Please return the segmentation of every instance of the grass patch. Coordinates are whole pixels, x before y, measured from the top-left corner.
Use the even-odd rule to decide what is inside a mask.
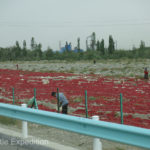
[[[84,73],[88,71],[88,67],[84,67],[84,68],[81,69],[83,70],[80,70],[80,73]]]
[[[92,68],[90,68],[89,71],[90,74],[94,74],[96,70]]]
[[[101,70],[102,72],[105,71],[109,71],[109,68],[102,68]]]
[[[91,96],[87,99],[92,100],[96,100],[96,98],[92,96]]]
[[[56,104],[57,102],[57,100],[53,99],[52,98],[50,102],[53,104]]]
[[[122,148],[116,147],[116,150],[125,150]]]
[[[75,68],[74,67],[70,67],[72,68],[67,72],[72,73],[76,72],[75,71]]]
[[[36,72],[36,69],[32,69],[31,72]]]
[[[120,117],[120,112],[115,112],[114,117],[116,118]]]
[[[74,99],[73,102],[82,102],[82,98],[80,97],[78,97]]]
[[[2,116],[0,116],[0,123],[6,125],[16,125],[17,127],[21,127],[21,122],[22,121],[18,120],[15,119]]]

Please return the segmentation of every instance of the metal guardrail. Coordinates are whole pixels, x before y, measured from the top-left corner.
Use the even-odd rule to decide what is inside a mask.
[[[25,108],[18,106],[7,104],[0,103],[0,115],[17,119],[31,122],[43,125],[51,126],[52,127],[61,129],[78,133],[86,135],[109,140],[122,143],[150,149],[150,130],[142,128],[119,124],[100,121],[84,118],[66,115],[56,113],[52,112],[43,111],[29,108]]]

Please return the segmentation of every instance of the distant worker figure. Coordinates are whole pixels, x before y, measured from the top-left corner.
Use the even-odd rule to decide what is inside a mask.
[[[147,68],[145,68],[144,73],[144,79],[148,79],[148,73]]]
[[[93,60],[93,63],[96,64],[96,60]]]
[[[59,93],[59,107],[63,106],[62,107],[62,112],[63,114],[67,114],[68,112],[68,101],[64,94],[63,93]],[[58,96],[56,92],[52,92],[51,95],[54,97],[58,98]]]
[[[19,69],[19,65],[17,63],[16,65],[17,71]]]

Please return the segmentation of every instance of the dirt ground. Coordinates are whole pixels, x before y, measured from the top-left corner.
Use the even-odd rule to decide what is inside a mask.
[[[17,68],[16,64],[17,65],[18,64],[20,70],[36,71],[43,72],[61,72],[87,74],[99,74],[103,76],[110,76],[121,77],[119,76],[128,77],[143,77],[144,75],[144,68],[147,67],[149,71],[149,69],[150,59],[127,59],[121,60],[100,60],[96,62],[96,64],[93,63],[93,61],[79,61],[75,62],[57,61],[32,61],[4,62],[0,62],[0,68],[3,69],[12,69],[16,70]]]
[[[44,140],[48,140],[54,142],[68,146],[70,146],[76,148],[80,150],[92,150],[93,140],[93,138],[88,136],[81,135],[76,133],[66,131],[58,129],[45,126],[29,123],[28,124],[29,135],[31,135],[37,137],[38,137]],[[127,145],[114,142],[102,139],[100,139],[102,143],[103,150],[145,150],[145,149],[132,146]],[[10,129],[14,131],[20,132],[21,134],[21,123],[19,120],[19,124],[17,121],[17,125],[11,125],[7,126],[3,124],[0,124],[0,126],[1,128]]]

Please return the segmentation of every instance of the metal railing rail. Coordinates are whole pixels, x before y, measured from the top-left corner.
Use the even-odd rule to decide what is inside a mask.
[[[125,125],[100,121],[84,118],[66,115],[61,114],[52,112],[45,111],[34,109],[29,108],[25,108],[18,106],[8,104],[0,103],[0,115],[8,117],[17,119],[31,122],[39,124],[53,127],[82,134],[94,137],[101,138],[113,141],[122,143],[136,146],[146,148],[150,148],[150,130],[142,128]]]

